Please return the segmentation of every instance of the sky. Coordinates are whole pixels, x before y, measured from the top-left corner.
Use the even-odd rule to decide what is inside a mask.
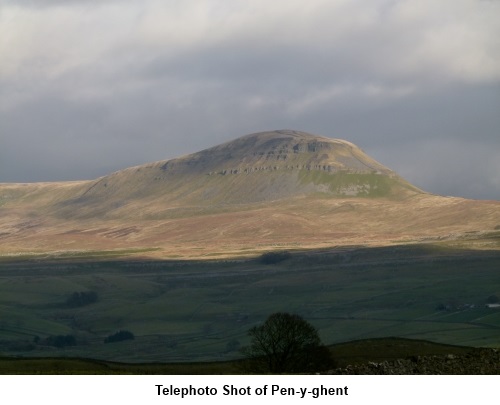
[[[346,139],[417,186],[432,193],[479,199],[500,199],[500,0],[96,0],[0,0],[0,182],[24,182],[93,179],[123,168],[192,153],[250,133],[276,129],[295,129],[333,138]]]

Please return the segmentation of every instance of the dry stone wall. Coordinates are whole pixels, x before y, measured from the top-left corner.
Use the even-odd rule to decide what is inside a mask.
[[[327,374],[352,375],[463,375],[493,375],[500,374],[500,352],[495,349],[476,349],[462,356],[451,354],[446,355],[422,356],[415,356],[407,358],[380,362],[368,362],[364,364],[354,365],[329,371]]]

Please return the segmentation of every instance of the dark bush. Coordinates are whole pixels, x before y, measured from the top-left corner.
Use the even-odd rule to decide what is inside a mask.
[[[286,260],[290,258],[291,254],[287,251],[274,251],[272,252],[267,252],[261,255],[260,258],[260,262],[263,264],[276,264]]]
[[[132,332],[126,330],[122,330],[120,331],[108,336],[104,339],[104,343],[111,343],[123,341],[128,340],[133,340],[134,336]]]
[[[486,299],[486,303],[491,304],[495,304],[500,302],[499,297],[495,295],[491,295]]]
[[[72,335],[57,335],[53,336],[50,336],[46,338],[43,342],[45,345],[52,346],[59,348],[61,348],[69,346],[75,346],[76,344],[76,340],[74,336]]]
[[[65,304],[69,307],[79,307],[83,306],[88,305],[97,301],[98,297],[96,292],[92,291],[84,291],[80,292],[73,292],[67,299]]]

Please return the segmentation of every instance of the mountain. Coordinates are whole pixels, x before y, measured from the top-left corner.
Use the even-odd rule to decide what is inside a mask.
[[[179,158],[136,167],[107,176],[92,184],[82,196],[84,200],[95,198],[108,198],[113,196],[142,198],[146,196],[158,195],[165,201],[198,204],[237,204],[273,200],[317,193],[333,196],[360,196],[371,197],[390,196],[399,197],[421,192],[393,172],[368,156],[356,146],[346,141],[316,136],[302,132],[281,130],[247,135],[221,145]]]
[[[0,252],[74,250],[139,248],[160,248],[158,255],[187,255],[228,254],[267,249],[271,246],[321,247],[356,243],[383,244],[427,238],[447,238],[454,234],[490,231],[500,223],[500,206],[498,202],[482,202],[430,195],[407,182],[391,170],[371,158],[351,142],[291,130],[281,130],[246,135],[231,141],[193,154],[125,169],[92,181],[0,185]]]

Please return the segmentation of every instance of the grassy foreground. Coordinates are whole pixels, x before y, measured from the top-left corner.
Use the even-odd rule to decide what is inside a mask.
[[[245,374],[241,360],[218,362],[180,363],[161,364],[163,363],[138,364],[122,363],[87,359],[59,358],[12,358],[0,357],[0,374],[20,374],[24,375],[43,374],[57,375],[66,374],[93,374],[97,375],[120,374],[147,375],[151,374],[168,375],[214,375]],[[385,361],[402,358],[433,355],[464,355],[479,349],[469,347],[446,345],[419,340],[396,338],[379,338],[348,342],[330,346],[329,348],[336,361],[338,367]]]
[[[248,329],[264,321],[272,313],[281,311],[298,314],[316,327],[323,342],[329,344],[393,336],[471,347],[500,347],[500,307],[486,305],[491,298],[500,296],[500,252],[496,250],[475,250],[443,244],[428,244],[377,248],[343,247],[320,251],[293,251],[280,262],[264,263],[259,258],[249,259],[187,261],[124,260],[112,258],[96,260],[74,259],[6,260],[0,263],[0,354],[7,357],[52,358],[88,358],[124,363],[180,363],[219,362],[234,360],[240,356],[240,348],[248,344]],[[121,330],[131,331],[136,339],[107,344],[105,338]],[[64,347],[54,343],[59,338],[71,336]]]

